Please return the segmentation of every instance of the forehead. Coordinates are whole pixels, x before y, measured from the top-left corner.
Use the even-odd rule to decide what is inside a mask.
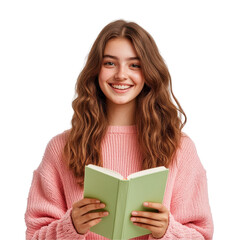
[[[119,58],[124,58],[137,57],[137,54],[135,49],[132,43],[129,39],[125,38],[112,38],[114,39],[110,39],[107,43],[104,50],[104,55],[110,55],[115,56]]]

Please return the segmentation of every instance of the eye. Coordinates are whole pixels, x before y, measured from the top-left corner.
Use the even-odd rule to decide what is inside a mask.
[[[108,66],[112,66],[116,65],[112,62],[108,61],[103,63],[105,64],[103,65]]]
[[[138,64],[131,64],[131,67],[134,68],[140,68],[142,67]]]

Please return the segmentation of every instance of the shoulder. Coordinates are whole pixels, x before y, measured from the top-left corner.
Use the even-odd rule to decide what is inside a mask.
[[[59,167],[59,165],[62,165],[63,161],[63,159],[64,147],[66,143],[69,130],[67,130],[51,138],[47,145],[44,153],[43,158],[39,166],[39,170],[41,169],[45,169],[50,167],[53,168]]]
[[[180,153],[181,154],[190,154],[197,153],[196,147],[194,142],[186,133],[182,133],[181,139],[180,141],[180,145],[178,150]]]
[[[53,137],[52,138],[48,143],[46,149],[47,150],[51,152],[53,154],[60,154],[62,152],[67,140],[67,135],[68,137],[69,130],[67,130]]]
[[[192,170],[195,169],[200,171],[203,172],[205,171],[201,163],[200,159],[198,155],[196,146],[194,142],[186,133],[182,133],[182,135],[179,148],[178,149],[176,155],[176,161],[179,169],[185,168],[186,169],[188,168]]]

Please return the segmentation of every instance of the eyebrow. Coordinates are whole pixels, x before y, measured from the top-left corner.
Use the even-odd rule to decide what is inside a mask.
[[[104,55],[103,58],[110,58],[118,60],[118,57],[110,55]],[[140,60],[140,58],[138,57],[131,57],[127,58],[127,60]]]

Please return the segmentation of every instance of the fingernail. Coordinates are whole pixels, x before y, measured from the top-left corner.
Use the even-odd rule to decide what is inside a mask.
[[[103,215],[106,216],[109,214],[108,212],[104,212]]]
[[[137,215],[137,212],[133,211],[132,214],[133,215]]]
[[[100,207],[103,208],[105,207],[105,204],[100,204]]]
[[[100,200],[96,200],[96,203],[100,203]]]
[[[129,220],[133,221],[136,221],[136,218],[133,217]]]
[[[143,205],[145,206],[147,206],[150,205],[146,202],[145,201]]]

